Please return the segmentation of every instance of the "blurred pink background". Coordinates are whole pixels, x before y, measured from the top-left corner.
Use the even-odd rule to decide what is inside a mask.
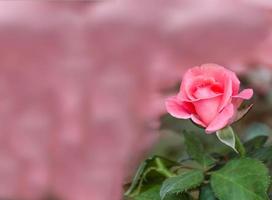
[[[224,65],[239,73],[246,73],[250,66],[264,65],[268,68],[272,67],[271,53],[272,49],[272,3],[267,0],[154,0],[108,0],[79,2],[57,1],[59,2],[31,1],[0,1],[0,171],[0,198],[35,200],[43,199],[51,194],[62,200],[122,200],[122,184],[143,155],[158,138],[159,116],[165,112],[164,103],[165,93],[179,82],[186,68],[208,62]]]

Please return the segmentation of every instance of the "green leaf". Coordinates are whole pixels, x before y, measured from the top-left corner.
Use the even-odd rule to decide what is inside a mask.
[[[229,126],[216,132],[216,134],[219,140],[223,143],[232,148],[235,152],[239,153],[235,146],[236,142],[235,134],[234,133],[231,127]]]
[[[161,200],[168,200],[168,196],[171,195],[180,193],[185,192],[190,189],[194,188],[198,186],[202,183],[204,179],[204,175],[202,171],[200,170],[190,170],[192,171],[185,172],[175,177],[173,177],[169,178],[164,181],[160,191]]]
[[[187,152],[189,155],[191,157],[203,166],[205,169],[215,163],[215,160],[210,156],[205,153],[204,148],[202,144],[199,140],[193,133],[189,133],[185,131],[184,130],[185,143],[187,151]]]
[[[254,138],[249,140],[244,143],[244,146],[247,152],[251,152],[262,147],[263,147],[263,146],[267,140],[268,138],[268,136],[261,135],[261,136],[254,137]]]
[[[143,192],[134,199],[136,200],[161,200],[160,195],[160,185],[156,185],[152,187]],[[177,194],[179,195],[173,194],[168,197],[167,196],[167,200],[192,200],[192,198],[189,194],[185,193],[181,194]]]
[[[180,194],[172,194],[168,196],[167,196],[165,200],[193,200],[193,198],[190,194],[186,193],[182,193]]]
[[[228,163],[221,169],[213,173],[211,177],[211,185],[214,192],[217,198],[221,200],[267,200],[268,198],[267,193],[266,193],[269,185],[269,181],[268,170],[260,161],[254,159],[246,158],[241,159],[233,160]]]
[[[160,200],[160,196],[159,193],[160,189],[160,185],[156,185],[152,187],[143,192],[139,195],[136,198],[135,196],[135,200]]]
[[[203,185],[200,190],[200,196],[199,200],[217,200],[214,194],[210,185]]]
[[[254,150],[256,151],[252,151],[249,155],[251,157],[262,161],[268,164],[271,164],[272,160],[272,146],[266,146],[268,147],[264,147]]]
[[[162,173],[162,167],[169,168],[179,165],[179,163],[163,158],[159,156],[154,156],[147,159],[143,162],[142,162],[137,171],[128,190],[125,193],[126,196],[130,196],[131,197],[135,196],[139,194],[144,183],[149,182],[147,181],[154,183],[154,184],[162,182],[165,178],[166,175]]]
[[[248,140],[249,140],[258,136],[269,136],[272,132],[270,128],[270,126],[269,128],[266,124],[255,122],[252,123],[247,127],[245,131],[246,135],[245,135]]]

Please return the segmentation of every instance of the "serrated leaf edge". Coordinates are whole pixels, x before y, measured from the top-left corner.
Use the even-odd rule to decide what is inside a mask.
[[[197,170],[195,171],[202,172],[202,178],[201,178],[202,180],[197,184],[195,184],[191,186],[183,191],[174,191],[169,193],[169,191],[167,191],[163,196],[161,193],[160,191],[161,200],[164,200],[165,197],[170,194],[176,194],[176,195],[180,194],[184,192],[188,192],[187,191],[195,188],[201,185],[204,179],[204,175],[202,171],[201,170]],[[181,173],[180,175],[182,175]],[[163,185],[162,186],[163,188]]]
[[[265,181],[265,190],[267,191],[271,182],[271,175],[270,177],[269,172],[265,164],[261,161],[256,159],[248,158],[243,158],[238,160],[254,160],[267,169],[267,179],[263,181]],[[214,190],[212,180],[211,183],[211,187],[213,192],[216,197],[216,198],[220,199],[219,194]],[[216,171],[214,172],[213,172],[212,176],[218,172]],[[255,192],[254,195],[256,195]],[[252,193],[251,190],[250,192]],[[233,159],[232,161],[234,161]],[[268,196],[267,199],[268,200]],[[258,200],[257,198],[256,200]]]

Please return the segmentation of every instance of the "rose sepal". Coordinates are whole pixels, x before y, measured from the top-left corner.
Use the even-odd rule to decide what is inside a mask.
[[[236,135],[231,126],[228,126],[222,129],[217,131],[216,133],[217,137],[221,142],[230,147],[238,154],[240,154],[241,157],[245,156],[245,149],[242,143],[237,135]]]

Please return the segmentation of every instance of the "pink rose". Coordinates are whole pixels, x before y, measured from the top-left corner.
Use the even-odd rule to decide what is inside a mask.
[[[175,96],[169,98],[166,102],[167,111],[174,117],[184,119],[190,119],[197,124],[205,128],[207,133],[211,133],[221,129],[232,123],[236,115],[238,108],[244,99],[250,99],[253,95],[253,89],[245,89],[239,93],[240,83],[235,73],[221,66],[214,64],[205,64],[199,67],[194,67],[188,70],[185,74],[182,81],[179,93]]]

